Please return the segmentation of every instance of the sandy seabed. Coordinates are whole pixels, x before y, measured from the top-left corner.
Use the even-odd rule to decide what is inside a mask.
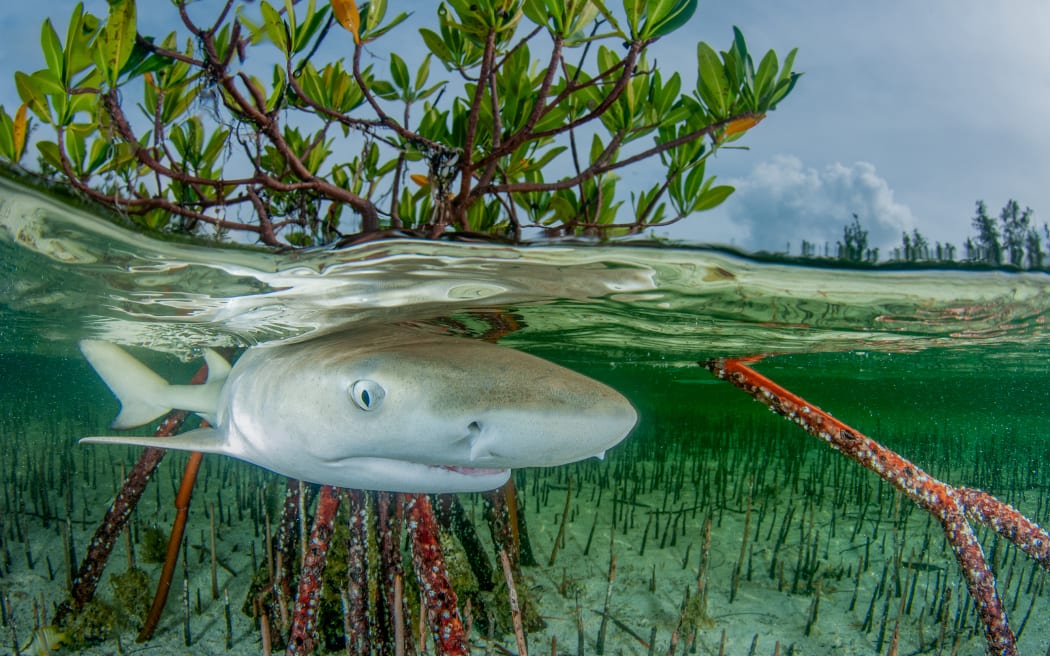
[[[696,595],[702,562],[704,520],[711,519],[710,551],[705,565],[706,617],[681,622],[675,654],[887,654],[897,632],[897,654],[984,654],[984,641],[963,584],[938,526],[881,482],[802,435],[795,444],[786,432],[769,451],[737,442],[731,450],[714,442],[694,448],[640,441],[614,450],[607,458],[556,469],[520,472],[517,479],[537,566],[526,567],[518,589],[535,604],[547,627],[527,636],[532,654],[596,654],[604,616],[604,654],[669,654],[685,597]],[[265,497],[274,513],[284,481],[251,465],[207,455],[190,509],[185,567],[180,563],[163,618],[152,641],[138,645],[133,618],[108,639],[77,654],[260,654],[263,646],[254,620],[241,612],[251,578],[253,543],[257,565],[263,561],[264,529],[251,507]],[[0,536],[0,593],[6,606],[0,633],[0,654],[27,647],[35,625],[53,616],[55,604],[64,597],[67,577],[62,534],[67,502],[75,552],[81,558],[126,466],[130,467],[140,451],[126,447],[70,446],[67,451],[16,449],[2,467],[7,489]],[[1044,654],[1050,644],[1049,577],[1018,551],[979,529],[985,548],[996,564],[1000,588],[1016,632],[1023,625],[1019,646],[1021,654]],[[165,459],[142,499],[133,521],[137,562],[155,582],[161,566],[144,562],[143,535],[148,527],[169,528],[174,515],[173,498],[186,456],[172,453]],[[128,568],[128,538],[120,539],[98,590],[98,599],[113,603],[111,577]],[[470,635],[475,653],[518,653],[513,635],[482,636]],[[1048,511],[1035,490],[1018,492],[1008,500],[1031,514]],[[217,508],[216,583],[220,598],[213,600],[209,509]],[[478,496],[460,497],[484,540],[489,539]],[[561,524],[571,477],[572,491],[563,539],[553,565],[548,565]],[[223,594],[229,592],[232,631],[227,634]],[[615,556],[615,575],[609,584],[610,556]],[[429,642],[420,651],[434,653]]]

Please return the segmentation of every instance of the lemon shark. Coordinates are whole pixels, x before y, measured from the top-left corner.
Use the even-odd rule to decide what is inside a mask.
[[[469,492],[493,489],[507,482],[512,468],[559,465],[603,454],[627,436],[637,422],[637,412],[623,395],[602,383],[538,357],[490,343],[411,330],[384,328],[338,333],[297,343],[254,346],[232,365],[212,349],[203,351],[209,374],[203,385],[172,385],[115,344],[88,339],[78,343],[83,354],[122,404],[111,428],[124,429],[146,424],[174,408],[197,413],[212,426],[165,438],[122,436],[86,437],[80,442],[129,444],[229,455],[295,479],[350,488],[421,493]]]

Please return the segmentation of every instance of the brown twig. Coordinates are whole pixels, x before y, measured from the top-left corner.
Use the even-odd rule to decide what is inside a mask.
[[[555,538],[551,554],[548,563],[548,567],[553,567],[562,542],[564,538],[573,490],[572,483],[573,478],[569,475],[566,493],[566,498],[562,515],[560,521],[558,532]]]
[[[174,504],[176,513],[169,539],[166,556],[150,610],[138,635],[136,641],[141,643],[150,640],[160,619],[168,597],[184,534],[192,492],[203,456],[201,452],[190,452],[183,473],[183,477]]]
[[[511,613],[514,632],[520,656],[527,656],[528,652],[523,627],[522,614],[514,582],[514,576],[512,570],[512,566],[506,550],[501,549],[499,555],[504,575],[508,589],[508,596]]]

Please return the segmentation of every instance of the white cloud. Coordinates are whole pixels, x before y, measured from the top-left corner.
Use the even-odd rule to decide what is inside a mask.
[[[901,232],[915,226],[910,208],[895,201],[892,189],[869,162],[834,163],[820,170],[805,166],[798,157],[781,155],[757,164],[747,178],[729,181],[738,189],[723,207],[729,221],[739,232],[738,244],[750,250],[784,251],[789,241],[793,253],[797,253],[802,239],[822,245],[826,240],[833,245],[842,238],[843,229],[855,212],[869,233],[869,245],[884,249],[900,241]]]

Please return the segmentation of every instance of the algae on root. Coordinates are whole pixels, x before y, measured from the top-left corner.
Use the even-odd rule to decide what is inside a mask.
[[[121,615],[120,619],[137,629],[141,628],[149,611],[153,598],[152,591],[153,587],[149,576],[144,570],[137,568],[131,568],[121,574],[112,575],[110,579],[116,606]]]
[[[95,599],[87,603],[77,612],[67,618],[64,628],[70,650],[75,652],[83,648],[101,643],[112,635],[118,624],[118,614],[114,607],[100,600]]]
[[[142,561],[148,563],[161,563],[165,561],[167,554],[169,539],[168,533],[162,529],[155,526],[148,526],[140,529],[140,543],[139,554]]]

